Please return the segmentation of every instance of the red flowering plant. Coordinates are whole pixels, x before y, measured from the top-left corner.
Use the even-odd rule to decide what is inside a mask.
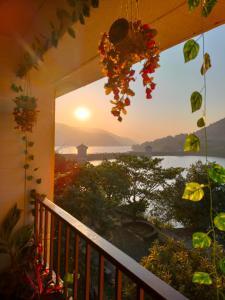
[[[50,271],[48,267],[43,263],[43,258],[42,260],[43,254],[43,248],[40,242],[37,247],[36,262],[36,272],[37,282],[39,294],[41,296],[41,300],[44,296],[50,295],[59,296],[63,296],[63,294],[64,288],[62,279],[57,275],[56,275],[54,271]],[[60,299],[62,298],[64,297],[60,297]]]
[[[136,80],[135,76],[135,70],[132,68],[135,63],[145,60],[143,66],[140,72],[146,92],[146,99],[152,99],[152,92],[155,88],[156,85],[153,81],[151,74],[155,72],[155,69],[159,67],[159,48],[154,39],[157,34],[156,30],[152,28],[147,24],[142,24],[141,21],[129,22],[125,19],[121,18],[114,22],[110,29],[109,33],[104,33],[99,46],[99,51],[104,74],[108,77],[108,81],[105,85],[105,91],[106,95],[113,93],[114,99],[110,102],[114,105],[111,111],[114,116],[118,118],[119,121],[122,121],[121,113],[126,114],[126,107],[130,105],[130,98],[135,95],[134,91],[130,88],[130,83]]]

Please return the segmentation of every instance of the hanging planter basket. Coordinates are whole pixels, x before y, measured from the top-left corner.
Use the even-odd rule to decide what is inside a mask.
[[[135,70],[132,68],[135,63],[145,60],[143,66],[140,72],[143,80],[143,84],[146,90],[146,99],[152,99],[152,92],[155,88],[155,84],[151,75],[159,65],[159,48],[154,39],[157,33],[155,29],[150,28],[148,24],[142,24],[141,21],[130,22],[124,18],[120,18],[113,23],[108,33],[103,34],[99,47],[99,51],[104,75],[108,77],[108,81],[105,85],[105,91],[107,95],[113,92],[114,99],[110,102],[113,104],[112,113],[120,121],[122,121],[121,113],[126,114],[126,107],[130,105],[131,97],[135,95],[134,91],[130,87],[130,83],[136,80],[135,76]]]

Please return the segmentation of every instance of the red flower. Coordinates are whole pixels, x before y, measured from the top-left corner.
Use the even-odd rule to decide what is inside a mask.
[[[149,30],[150,28],[151,27],[147,24],[143,24],[142,28],[145,30]]]
[[[151,85],[150,85],[152,90],[154,90],[156,86],[157,85],[153,82],[152,81]]]
[[[147,48],[149,48],[149,49],[155,46],[155,41],[154,40],[150,40],[147,44]]]
[[[151,92],[153,91],[149,88],[147,88],[146,91],[146,98],[148,99],[152,99]]]
[[[125,101],[124,101],[126,106],[129,106],[130,105],[130,101],[129,98],[126,98]]]

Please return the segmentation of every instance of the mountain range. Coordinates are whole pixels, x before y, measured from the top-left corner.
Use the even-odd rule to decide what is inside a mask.
[[[130,146],[136,143],[133,140],[128,138],[119,136],[104,130],[100,129],[87,128],[73,127],[60,123],[56,123],[55,130],[55,146],[76,146],[82,143],[88,146]]]
[[[148,141],[138,145],[135,145],[132,147],[134,151],[145,151],[147,146],[151,146],[153,153],[161,153],[169,155],[184,155],[183,148],[185,140],[187,134],[181,134],[173,136],[169,136],[152,141]],[[207,128],[208,150],[209,156],[225,157],[225,118],[211,124]],[[204,155],[205,151],[204,152],[205,147],[204,142],[205,138],[204,137],[204,129],[201,129],[193,133],[200,138],[201,145],[201,149],[198,155]],[[196,155],[196,153],[189,153],[189,152],[185,154],[192,154]]]

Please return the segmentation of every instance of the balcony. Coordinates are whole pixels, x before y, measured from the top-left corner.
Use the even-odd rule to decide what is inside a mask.
[[[123,300],[123,296],[125,276],[132,280],[132,291],[136,290],[132,295],[132,299],[144,300],[145,299],[160,299],[183,300],[187,298],[140,265],[130,257],[124,253],[83,224],[68,213],[47,199],[42,200],[36,197],[35,208],[35,233],[36,237],[43,244],[43,259],[45,264],[48,265],[50,270],[55,270],[57,274],[63,278],[68,274],[72,274],[72,281],[71,283],[72,299],[86,300],[91,299],[110,299]],[[110,288],[106,281],[106,266],[110,263],[111,265],[111,283]],[[64,292],[66,299],[69,299],[69,286],[65,281]],[[93,255],[97,264],[97,270],[93,271]],[[97,277],[97,284],[93,282],[93,272],[96,279]],[[81,272],[83,275],[83,283],[81,276]]]

